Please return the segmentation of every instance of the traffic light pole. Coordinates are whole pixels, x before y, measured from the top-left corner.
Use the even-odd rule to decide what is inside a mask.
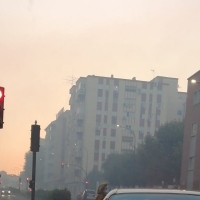
[[[31,146],[30,148],[33,153],[32,164],[32,180],[30,180],[29,188],[31,188],[31,200],[35,200],[35,188],[36,166],[36,152],[39,152],[40,142],[40,127],[41,126],[37,125],[37,121],[35,121],[35,125],[32,125],[31,128]]]
[[[32,181],[31,179],[32,183],[32,187],[31,190],[32,188],[31,195],[31,200],[35,200],[35,183],[36,169],[36,152],[33,152],[32,167]]]

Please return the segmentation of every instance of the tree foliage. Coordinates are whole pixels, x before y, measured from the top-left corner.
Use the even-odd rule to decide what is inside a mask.
[[[37,154],[36,161],[36,183],[37,188],[43,188],[44,174],[44,149],[41,145],[40,150]],[[25,158],[24,158],[25,160],[24,167],[23,167],[25,174],[26,177],[31,178],[32,176],[32,152],[26,152],[25,154]]]
[[[166,184],[174,184],[173,180],[176,180],[176,184],[178,184],[180,179],[181,163],[183,136],[184,125],[183,122],[172,121],[165,124],[160,127],[154,136],[146,136],[145,140],[137,149],[136,154],[131,153],[125,154],[113,154],[109,155],[102,167],[103,167],[104,171],[104,177],[108,180],[111,185],[121,185],[128,186],[137,185],[146,187],[147,186],[161,185],[162,180]]]
[[[87,177],[88,183],[88,188],[95,190],[96,188],[96,184],[97,182],[101,182],[102,180],[102,173],[100,171],[96,170],[92,170],[88,175]]]

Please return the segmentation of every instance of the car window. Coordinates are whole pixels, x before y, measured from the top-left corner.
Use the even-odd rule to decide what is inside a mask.
[[[191,195],[183,194],[116,194],[118,195],[113,195],[108,199],[113,200],[195,200],[200,199],[200,196]]]

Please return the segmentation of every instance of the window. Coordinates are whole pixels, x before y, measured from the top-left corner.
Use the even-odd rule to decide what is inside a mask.
[[[161,103],[162,98],[161,94],[158,94],[157,97],[157,103]]]
[[[142,89],[147,89],[147,82],[143,82],[142,85]]]
[[[153,94],[150,94],[149,97],[149,102],[152,102],[153,96]]]
[[[162,85],[163,85],[160,81],[157,86],[158,90],[158,91],[162,91]]]
[[[198,124],[197,123],[193,123],[195,124],[192,124],[192,134],[190,135],[195,136],[197,133],[197,128]]]
[[[102,144],[102,149],[105,149],[106,147],[106,141],[103,141]]]
[[[99,78],[98,81],[99,84],[103,84],[103,78]]]
[[[144,133],[140,131],[139,132],[139,139],[143,140],[144,138]]]
[[[94,153],[94,161],[99,161],[99,153]]]
[[[98,171],[98,165],[94,165],[93,168],[95,171]]]
[[[109,79],[106,79],[106,85],[109,85]]]
[[[140,119],[140,127],[144,127],[144,122],[145,120],[144,119]]]
[[[117,103],[118,99],[118,93],[114,92],[113,93],[113,102],[116,103]]]
[[[108,111],[108,103],[105,103],[105,109],[104,107],[105,111]]]
[[[102,102],[97,102],[97,110],[102,110]]]
[[[105,161],[105,153],[102,153],[102,161]]]
[[[103,130],[103,136],[106,136],[107,134],[107,129],[105,127]]]
[[[99,149],[100,143],[100,141],[99,140],[95,140],[95,146],[94,144],[95,148],[95,149]]]
[[[111,137],[115,137],[116,135],[116,129],[111,129]]]
[[[199,103],[200,103],[200,90],[196,92],[195,92],[193,100],[193,104],[195,105]]]
[[[97,114],[96,117],[96,121],[97,123],[101,123],[101,115]]]
[[[141,95],[141,100],[142,102],[146,102],[146,95],[147,94],[143,93]]]
[[[95,133],[96,136],[99,136],[100,134],[100,130],[96,130]]]
[[[182,110],[178,110],[177,113],[177,115],[182,115]]]
[[[136,92],[136,88],[133,86],[125,86],[125,91],[128,92]]]
[[[114,141],[110,141],[110,149],[114,150],[115,148],[115,142]]]
[[[98,89],[98,97],[103,97],[103,89]]]
[[[120,80],[116,79],[114,81],[114,86],[119,86],[119,81]]]
[[[104,115],[104,123],[107,124],[107,115]]]
[[[116,113],[118,105],[117,103],[113,103],[112,107],[112,111],[115,111]]]
[[[113,116],[112,117],[112,124],[115,124],[113,125],[117,124],[117,117]]]
[[[150,82],[150,89],[153,90],[154,89],[154,85],[155,83],[154,82]]]

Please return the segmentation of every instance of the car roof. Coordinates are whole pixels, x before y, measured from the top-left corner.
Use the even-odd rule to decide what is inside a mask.
[[[167,194],[179,194],[196,195],[200,195],[200,192],[196,191],[181,190],[165,189],[129,189],[131,188],[126,189],[122,188],[124,189],[115,189],[110,191],[109,193],[110,195],[115,194],[122,194],[126,193],[124,194],[131,193],[155,193],[153,194],[157,193],[160,194],[158,193],[164,194],[162,193]]]

